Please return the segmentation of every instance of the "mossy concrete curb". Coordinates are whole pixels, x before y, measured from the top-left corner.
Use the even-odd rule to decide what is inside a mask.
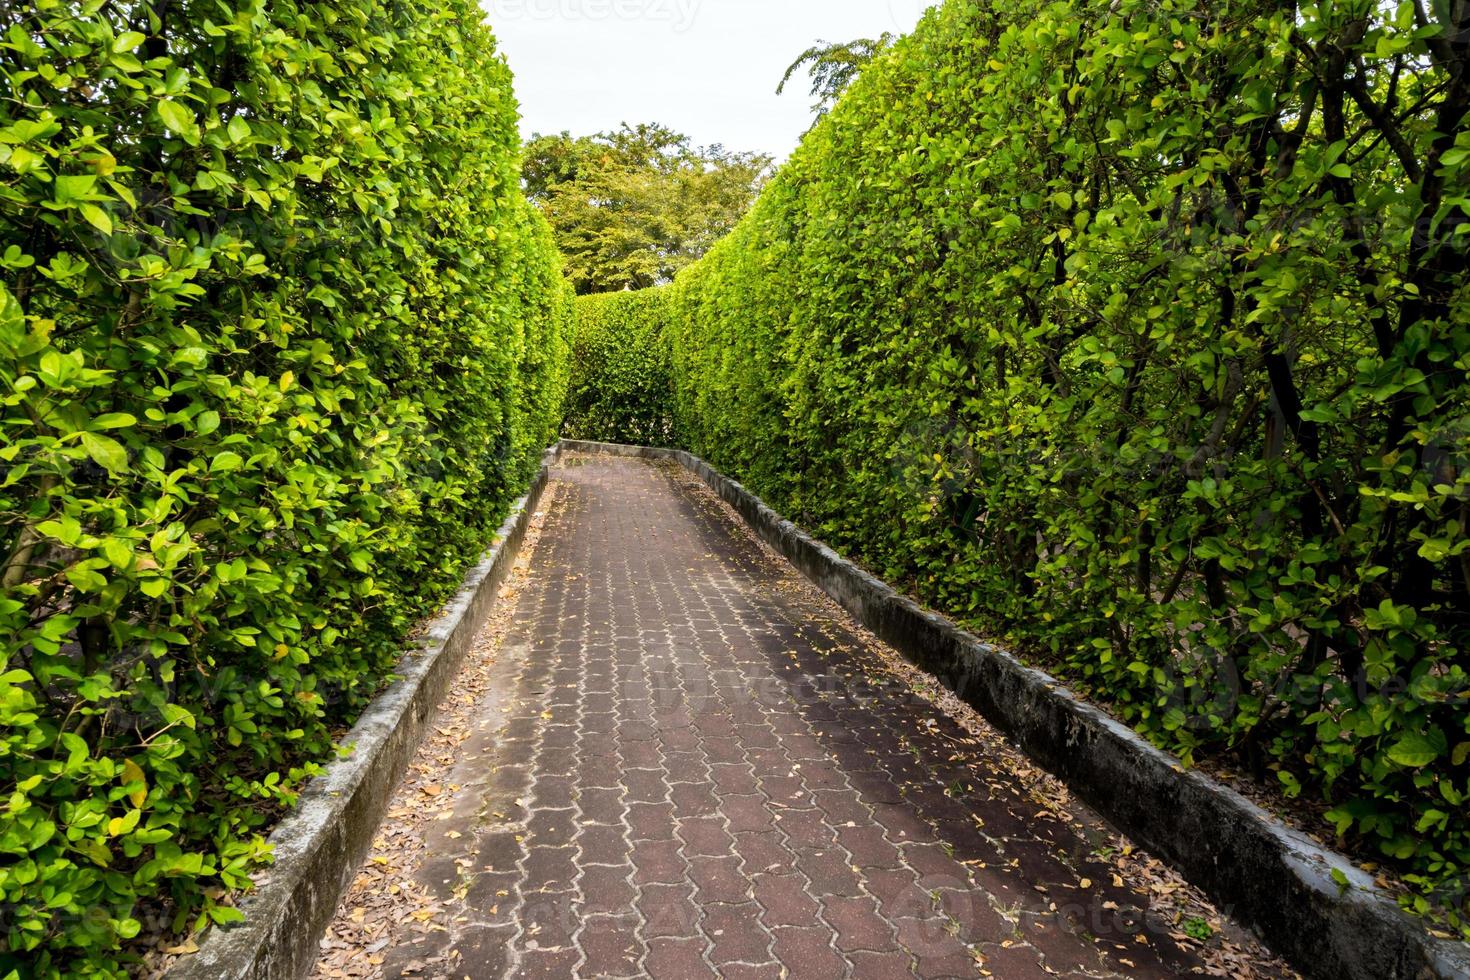
[[[289,980],[306,975],[317,961],[319,941],[365,857],[395,789],[411,761],[469,649],[493,607],[499,589],[517,557],[531,516],[535,513],[559,448],[549,450],[527,494],[513,506],[491,549],[465,579],[457,595],[428,626],[420,646],[407,655],[396,670],[400,678],[368,707],[344,741],[355,749],[306,786],[298,805],[270,835],[276,863],[240,906],[246,922],[209,932],[197,953],[180,960],[168,974],[170,980],[222,980],[226,978]]]
[[[628,455],[676,461],[704,481],[742,516],[752,529],[863,624],[974,707],[1113,824],[1206,891],[1222,911],[1251,928],[1306,976],[1328,980],[1420,980],[1424,978],[1470,978],[1470,945],[1436,939],[1347,858],[1290,829],[1240,795],[1179,763],[1097,708],[1078,699],[1057,680],[957,627],[836,554],[699,458],[682,451],[563,440],[562,451]],[[1345,889],[1331,877],[1333,868],[1347,876]]]

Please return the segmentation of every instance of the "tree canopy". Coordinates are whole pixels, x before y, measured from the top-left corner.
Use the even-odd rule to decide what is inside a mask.
[[[885,32],[877,39],[861,38],[846,42],[830,42],[819,40],[799,56],[788,68],[776,91],[777,96],[783,94],[787,85],[798,72],[805,68],[811,80],[810,95],[817,99],[812,108],[818,121],[826,115],[863,68],[893,43],[894,35]]]
[[[741,219],[770,173],[773,160],[766,154],[728,151],[723,146],[695,147],[688,137],[659,124],[624,125],[616,131],[575,137],[568,133],[533,137],[526,148],[522,175],[527,195],[546,213],[566,262],[566,272],[579,294],[599,293],[656,285],[670,281],[677,272],[700,257]]]

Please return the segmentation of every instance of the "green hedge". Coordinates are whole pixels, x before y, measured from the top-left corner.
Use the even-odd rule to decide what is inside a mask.
[[[1331,830],[1405,869],[1423,893],[1410,904],[1457,906],[1464,926],[1470,849],[1470,315],[1464,271],[1470,258],[1470,157],[1462,29],[1452,44],[1442,24],[1416,28],[1413,5],[1302,8],[1231,0],[1077,0],[994,5],[951,0],[867,70],[768,187],[748,218],[666,294],[679,428],[692,448],[837,545],[942,608],[1009,640],[1189,762],[1226,754],[1290,794],[1325,800]]]
[[[667,446],[674,444],[672,387],[668,348],[663,332],[662,292],[655,290],[640,290],[582,296],[575,301],[576,322],[571,361],[571,376],[563,432],[569,438],[643,445]]]
[[[0,475],[1,560],[0,781],[9,802],[0,813],[0,977],[116,972],[144,918],[170,917],[178,929],[233,917],[221,899],[267,856],[261,837],[390,672],[410,627],[453,589],[463,568],[485,545],[558,427],[572,305],[547,228],[519,191],[517,117],[509,73],[471,0],[433,4],[158,1],[8,6],[0,14]]]

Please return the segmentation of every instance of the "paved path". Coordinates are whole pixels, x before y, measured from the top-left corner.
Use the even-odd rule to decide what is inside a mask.
[[[467,797],[453,819],[436,824],[420,880],[457,904],[452,926],[386,949],[385,973],[474,977],[975,977],[1165,977],[1195,972],[1200,961],[1139,908],[1148,905],[1098,852],[1102,828],[1064,819],[1024,790],[998,751],[911,691],[871,640],[752,540],[691,477],[667,465],[608,457],[573,457],[554,474],[562,485],[519,599],[492,700],[507,722],[467,749],[450,779]]]

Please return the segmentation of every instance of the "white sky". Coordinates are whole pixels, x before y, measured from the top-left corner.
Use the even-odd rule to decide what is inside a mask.
[[[816,40],[839,41],[910,31],[933,0],[480,0],[515,76],[525,135],[568,131],[579,136],[616,128],[620,123],[657,122],[687,134],[699,145],[721,143],[731,150],[764,151],[784,160],[812,121],[806,75],[795,77],[783,96],[773,94],[787,66]]]

